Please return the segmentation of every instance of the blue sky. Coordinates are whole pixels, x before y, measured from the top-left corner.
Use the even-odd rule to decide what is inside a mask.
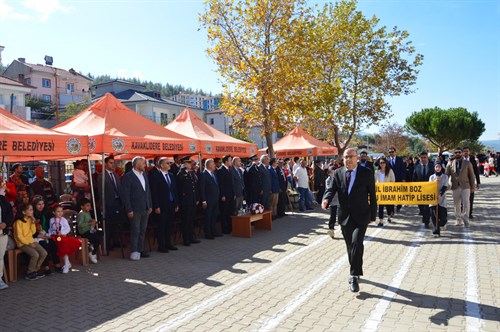
[[[178,84],[215,93],[221,92],[220,82],[213,63],[206,55],[207,42],[205,30],[199,28],[198,16],[204,9],[204,1],[134,0],[71,0],[0,0],[0,45],[6,47],[1,56],[4,65],[19,57],[24,57],[29,63],[42,63],[45,55],[54,56],[54,66],[67,69],[73,68],[86,74],[107,74],[117,77],[136,77],[156,82]],[[419,53],[424,55],[424,63],[421,67],[415,93],[390,100],[394,116],[387,121],[403,124],[410,114],[423,108],[438,106],[444,108],[461,106],[478,113],[487,126],[481,140],[498,140],[500,132],[500,0],[412,0],[375,0],[359,2],[359,8],[367,16],[375,15],[381,19],[381,24],[390,27],[395,25],[408,31]],[[363,128],[369,132],[379,131],[376,127]],[[326,1],[310,1],[321,4]]]

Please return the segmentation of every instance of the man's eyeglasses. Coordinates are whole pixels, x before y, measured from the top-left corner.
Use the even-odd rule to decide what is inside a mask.
[[[391,152],[391,154],[396,152],[394,151],[389,151],[390,154]]]
[[[462,154],[462,152],[460,151],[456,151],[453,153],[458,154]]]
[[[357,157],[357,155],[348,155],[343,158],[347,159],[352,159]]]

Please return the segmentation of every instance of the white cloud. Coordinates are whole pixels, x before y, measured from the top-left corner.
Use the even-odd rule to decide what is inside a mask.
[[[124,79],[131,78],[136,78],[142,80],[144,80],[144,74],[139,70],[132,70],[122,69],[118,69],[117,76],[117,77],[122,78],[126,78]]]
[[[15,11],[13,7],[7,4],[5,0],[0,0],[0,21],[3,21],[8,19],[21,20],[28,20],[29,16],[25,14],[21,14],[21,13]]]
[[[35,11],[39,20],[43,22],[47,21],[51,15],[57,12],[70,13],[74,9],[71,7],[65,6],[61,4],[60,0],[42,0],[44,1],[36,0],[26,0],[23,2],[23,6],[28,9]]]

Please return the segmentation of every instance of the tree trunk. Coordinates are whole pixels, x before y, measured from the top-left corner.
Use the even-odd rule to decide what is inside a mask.
[[[275,156],[274,147],[273,149],[272,135],[273,133],[266,130],[265,132],[265,136],[268,149],[268,154],[270,158],[274,158]]]

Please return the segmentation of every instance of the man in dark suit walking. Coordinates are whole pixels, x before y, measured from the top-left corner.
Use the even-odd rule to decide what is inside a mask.
[[[463,159],[470,162],[473,168],[474,173],[476,180],[476,189],[480,189],[480,175],[478,166],[475,157],[470,155],[470,151],[469,147],[464,147],[463,150]],[[469,219],[473,219],[474,218],[472,212],[473,212],[474,192],[472,191],[470,192],[469,205]]]
[[[340,224],[346,245],[350,266],[350,275],[349,282],[351,292],[359,292],[359,276],[363,275],[363,271],[362,267],[364,246],[363,243],[368,223],[376,220],[377,208],[374,173],[366,168],[361,166],[357,165],[358,157],[355,149],[350,148],[344,151],[344,155],[345,166],[340,168],[335,171],[332,183],[327,189],[323,198],[322,208],[326,210],[332,199],[337,193],[339,199],[338,220]]]
[[[234,195],[235,199],[234,202],[233,215],[237,215],[238,211],[242,208],[244,197],[244,192],[245,188],[243,171],[241,169],[241,159],[238,157],[233,157],[233,165],[230,169]]]
[[[360,165],[374,171],[374,167],[373,162],[369,161],[368,159],[368,155],[366,151],[362,151],[360,154],[360,158],[359,163]]]
[[[172,243],[172,237],[175,226],[175,212],[177,212],[179,208],[175,176],[169,172],[170,168],[173,163],[173,159],[164,158],[160,158],[158,162],[159,169],[150,176],[150,182],[153,212],[158,216],[158,232],[157,236],[158,240],[158,246],[159,252],[165,253],[171,250],[178,250]]]
[[[198,183],[196,175],[193,169],[193,163],[189,156],[181,159],[183,163],[177,175],[177,182],[179,201],[179,206],[181,217],[182,225],[183,243],[186,247],[193,243],[200,243],[200,241],[195,238],[194,231],[194,221],[196,214],[197,206],[199,202]]]
[[[202,204],[202,208],[205,209],[205,216],[204,231],[206,239],[214,239],[215,236],[219,236],[216,231],[216,223],[219,210],[219,197],[220,193],[219,188],[215,174],[215,164],[213,159],[207,159],[205,162],[205,169],[200,175],[200,197]]]
[[[231,220],[231,216],[233,209],[234,199],[234,195],[233,184],[231,176],[230,169],[232,166],[232,158],[229,154],[222,157],[222,165],[216,172],[219,187],[220,195],[220,216],[222,232],[225,234],[230,234],[232,229]]]
[[[114,172],[114,156],[109,156],[104,159],[105,167],[105,171],[97,175],[97,181],[96,185],[99,192],[100,204],[101,209],[104,213],[106,225],[106,232],[108,243],[110,239],[113,239],[117,231],[124,226],[123,224],[126,220],[120,195],[121,187],[121,183],[119,175]],[[104,177],[104,193],[102,190],[102,185],[103,175]]]
[[[131,232],[130,239],[131,249],[130,260],[138,260],[142,257],[149,257],[148,253],[144,252],[144,245],[145,237],[148,221],[148,216],[152,210],[151,192],[148,180],[145,174],[146,161],[144,157],[137,156],[132,159],[132,170],[124,175],[121,188],[121,196],[124,207],[131,224]]]
[[[415,166],[414,170],[413,181],[416,182],[428,182],[431,175],[434,174],[434,165],[430,160],[429,162],[428,153],[424,151],[420,153],[420,163]],[[419,205],[419,209],[422,215],[422,221],[426,228],[430,228],[429,224],[430,222],[430,208],[428,204],[426,205]]]
[[[395,175],[395,178],[396,182],[406,182],[406,166],[402,158],[396,155],[396,147],[392,147],[388,149],[389,155],[387,159],[388,162]],[[395,211],[399,213],[402,206],[398,204]]]

